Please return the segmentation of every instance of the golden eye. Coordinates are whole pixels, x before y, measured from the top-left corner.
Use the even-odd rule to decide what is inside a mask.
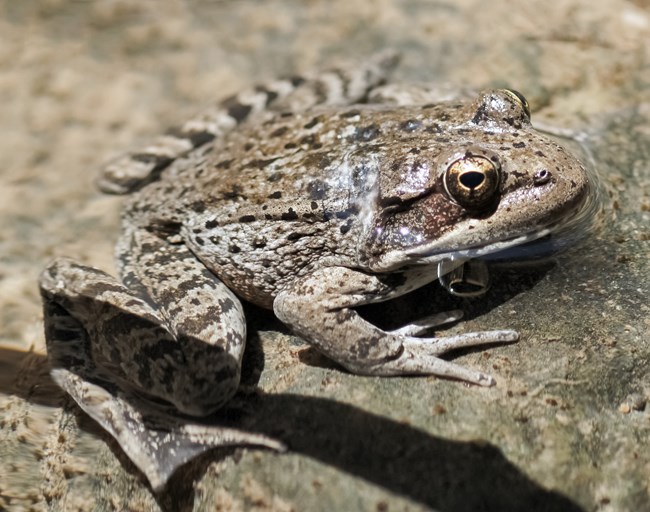
[[[444,185],[449,196],[464,208],[471,210],[480,210],[492,204],[498,192],[499,180],[499,170],[496,164],[489,159],[481,156],[468,155],[453,162],[447,169],[444,176]]]
[[[530,107],[528,102],[526,98],[519,92],[515,90],[511,89],[503,89],[503,92],[512,98],[523,110],[526,116],[530,119],[531,115]]]

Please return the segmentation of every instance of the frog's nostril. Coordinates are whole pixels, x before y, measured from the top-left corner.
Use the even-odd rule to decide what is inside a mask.
[[[470,171],[462,174],[459,178],[460,183],[467,188],[474,189],[480,186],[485,180],[485,176],[482,172]]]
[[[536,172],[533,177],[533,181],[535,186],[539,186],[543,185],[547,183],[551,180],[551,174],[547,169],[543,169]]]

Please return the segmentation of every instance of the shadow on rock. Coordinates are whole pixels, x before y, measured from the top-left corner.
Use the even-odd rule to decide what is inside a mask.
[[[436,509],[448,511],[516,511],[549,512],[553,511],[578,512],[583,510],[567,497],[540,487],[506,459],[498,448],[485,442],[457,442],[432,436],[419,429],[364,411],[352,406],[324,399],[289,395],[263,395],[248,400],[247,408],[256,412],[246,419],[246,429],[271,436],[286,443],[290,453],[296,453],[313,458],[393,492]],[[211,462],[225,455],[224,450],[214,450],[190,464],[171,479],[165,491],[157,497],[164,509],[191,509],[192,493],[191,481],[201,476]]]

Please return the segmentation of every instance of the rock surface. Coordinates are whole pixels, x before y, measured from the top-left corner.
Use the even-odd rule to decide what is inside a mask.
[[[650,277],[650,4],[647,0],[483,2],[477,0],[340,2],[280,0],[262,2],[142,1],[0,0],[0,213],[0,510],[364,510],[487,510],[602,511],[643,510],[650,502],[650,406]],[[92,185],[97,165],[189,116],[203,105],[253,82],[346,59],[354,61],[389,46],[405,55],[397,75],[403,81],[431,81],[473,88],[504,84],[524,92],[531,102],[534,122],[583,132],[606,191],[602,229],[577,249],[560,257],[556,266],[497,270],[496,284],[485,299],[460,304],[469,314],[452,332],[508,327],[522,332],[520,343],[458,355],[463,364],[487,369],[498,378],[498,386],[487,390],[433,378],[366,378],[346,374],[290,335],[268,314],[254,309],[242,416],[249,426],[284,440],[291,448],[285,455],[242,449],[212,452],[181,470],[162,493],[155,496],[116,444],[59,391],[48,377],[36,276],[49,258],[63,254],[110,271],[121,198],[101,196]],[[412,304],[448,308],[433,286],[419,293]],[[398,319],[414,307],[396,303],[380,314]]]

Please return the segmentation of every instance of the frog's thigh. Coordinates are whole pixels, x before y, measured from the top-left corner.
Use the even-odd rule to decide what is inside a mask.
[[[52,304],[81,325],[85,331],[85,343],[95,365],[123,390],[160,398],[174,405],[179,410],[190,415],[205,415],[220,407],[235,393],[239,380],[241,356],[244,347],[245,329],[241,306],[237,300],[227,300],[215,290],[223,286],[214,276],[201,274],[178,275],[171,271],[171,276],[164,275],[164,265],[154,265],[144,271],[149,279],[158,279],[159,289],[153,294],[145,296],[148,286],[141,286],[137,294],[104,272],[77,264],[70,260],[62,259],[52,263],[41,275],[41,287],[46,303]],[[51,359],[61,352],[66,336],[50,329],[47,341]],[[69,366],[70,358],[62,357],[52,361],[53,366]],[[181,260],[177,263],[187,271],[191,263]],[[89,368],[85,373],[89,380],[93,380],[95,373]],[[151,259],[161,256],[150,255]]]
[[[244,312],[239,299],[182,244],[172,244],[145,230],[135,230],[124,234],[118,245],[123,281],[130,289],[135,290],[155,307],[157,314],[174,338],[163,341],[155,350],[147,349],[147,356],[166,368],[156,376],[160,377],[155,384],[165,388],[172,382],[172,402],[183,412],[194,415],[202,415],[212,412],[225,403],[235,392],[239,382],[241,361],[246,342],[246,326]],[[168,361],[173,367],[167,368]]]
[[[376,375],[429,374],[455,378],[482,385],[493,385],[495,380],[489,376],[441,359],[437,356],[455,349],[484,344],[515,341],[518,335],[512,331],[497,331],[472,333],[446,338],[416,338],[405,335],[399,331],[386,332],[364,320],[352,307],[379,301],[391,295],[392,289],[378,277],[346,268],[327,268],[318,271],[298,281],[290,288],[279,293],[274,302],[274,310],[277,316],[322,352],[355,373]]]

